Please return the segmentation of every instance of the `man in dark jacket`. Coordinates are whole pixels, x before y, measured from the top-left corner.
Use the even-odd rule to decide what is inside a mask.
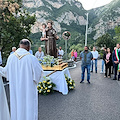
[[[116,53],[116,49],[120,49],[118,48],[120,48],[120,44],[117,44],[115,50],[113,51],[112,58],[114,69],[114,76],[113,80],[117,80],[117,76],[116,78],[117,75],[118,65],[120,61],[120,60],[117,59]],[[118,50],[118,56],[120,59],[120,51]],[[120,75],[120,74],[119,72],[118,79],[119,81]]]

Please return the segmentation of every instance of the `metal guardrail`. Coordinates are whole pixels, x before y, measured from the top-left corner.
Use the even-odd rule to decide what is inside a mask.
[[[2,77],[3,80],[3,84],[5,89],[7,100],[9,108],[10,111],[10,94],[9,85],[9,81],[6,81],[6,78]]]

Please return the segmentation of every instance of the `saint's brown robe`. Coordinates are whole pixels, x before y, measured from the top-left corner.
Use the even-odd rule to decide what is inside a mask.
[[[57,34],[55,30],[56,29],[51,28],[51,29],[48,28],[47,32],[46,30],[46,35],[48,39],[48,40],[45,41],[45,45],[46,53],[47,55],[54,56],[56,59],[57,57],[57,51],[56,46]]]

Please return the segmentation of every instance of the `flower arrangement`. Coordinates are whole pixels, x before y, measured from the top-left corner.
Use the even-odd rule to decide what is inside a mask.
[[[40,64],[45,66],[46,68],[48,66],[53,67],[53,66],[58,64],[57,61],[57,59],[52,56],[48,55],[46,56],[42,57],[44,58],[39,59]]]
[[[65,74],[65,78],[68,86],[68,90],[73,90],[75,88],[75,84],[74,80],[73,80],[70,78]]]
[[[53,88],[57,86],[50,80],[50,77],[44,77],[46,76],[42,77],[45,79],[41,82],[39,82],[37,88],[39,93],[45,95],[49,94],[50,93],[54,92]]]

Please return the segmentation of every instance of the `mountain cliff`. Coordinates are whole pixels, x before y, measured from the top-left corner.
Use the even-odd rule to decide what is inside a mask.
[[[35,45],[40,44],[40,28],[42,23],[45,22],[45,24],[47,20],[53,20],[54,24],[54,27],[57,31],[60,38],[60,40],[56,43],[64,46],[64,42],[61,38],[62,33],[66,30],[68,30],[70,31],[72,36],[69,42],[69,47],[74,44],[84,44],[85,35],[86,15],[87,11],[89,14],[89,20],[88,39],[88,44],[89,44],[93,43],[96,39],[107,32],[109,32],[112,36],[114,33],[114,28],[120,24],[120,1],[118,0],[114,0],[110,3],[104,6],[86,11],[83,7],[81,3],[75,0],[23,0],[23,7],[28,10],[31,15],[35,14],[37,19],[36,23],[32,28],[32,32],[31,36],[30,36],[33,41]]]
[[[69,48],[71,45],[81,43],[77,38],[79,38],[83,41],[81,42],[84,43],[84,39],[86,20],[86,15],[85,15],[87,11],[85,10],[84,9],[81,3],[75,0],[24,0],[23,3],[23,8],[24,8],[29,11],[29,12],[31,15],[35,14],[37,19],[36,23],[32,28],[32,32],[31,36],[30,36],[33,41],[34,45],[34,46],[38,47],[38,44],[44,44],[40,42],[40,36],[41,36],[40,32],[40,28],[42,24],[42,23],[46,23],[47,20],[53,20],[54,24],[54,28],[55,28],[60,38],[57,42],[57,44],[62,45],[64,49],[64,41],[61,36],[62,36],[62,34],[65,30],[69,30],[71,32],[71,36],[72,36],[69,42],[69,46],[68,44]]]
[[[71,27],[71,24],[74,23],[77,25],[81,26],[86,24],[86,20],[85,15],[86,12],[82,6],[82,4],[81,3],[74,0],[24,0],[23,2],[24,8],[26,8],[30,13],[31,14],[35,14],[37,19],[37,21],[35,25],[34,25],[32,29],[32,33],[35,33],[39,31],[38,27],[40,27],[43,22],[45,22],[50,19],[54,21],[54,27],[58,30],[56,31],[61,32],[61,29],[68,29],[65,27]]]
[[[92,30],[90,31],[95,33],[93,37],[95,39],[96,39],[107,32],[109,32],[111,35],[114,34],[114,28],[119,25],[120,25],[120,1],[118,0],[113,0],[112,2],[104,6],[90,10],[89,13],[89,21],[90,25],[89,25],[91,29]]]

